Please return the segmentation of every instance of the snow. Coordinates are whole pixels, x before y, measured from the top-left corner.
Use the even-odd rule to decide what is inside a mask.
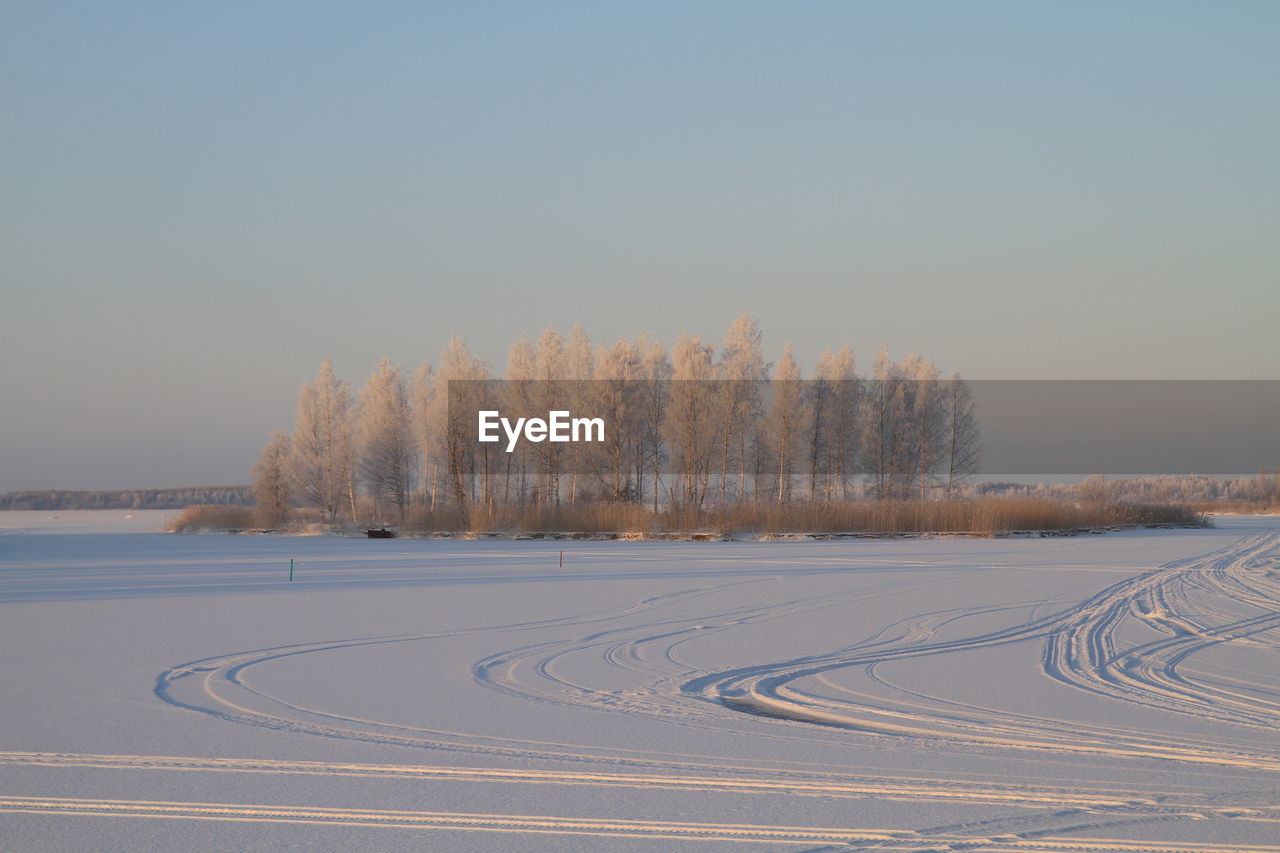
[[[932,539],[757,543],[514,542],[160,534],[163,513],[0,513],[0,849],[78,851],[191,849],[533,850],[1279,850],[1280,672],[1280,517],[1220,517],[1214,530],[1142,531],[1050,539]]]

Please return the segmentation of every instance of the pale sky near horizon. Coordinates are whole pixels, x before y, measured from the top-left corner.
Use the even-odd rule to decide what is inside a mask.
[[[384,355],[413,369],[457,334],[500,369],[512,338],[581,322],[598,343],[644,329],[670,341],[684,328],[717,343],[740,308],[761,320],[769,359],[789,340],[807,367],[823,348],[852,343],[865,367],[883,341],[897,358],[915,350],[972,378],[1280,379],[1280,3],[1273,2],[727,2],[240,3],[5,2],[0,16],[0,489],[149,487],[243,482],[270,429],[290,427],[297,387],[328,357],[357,386]]]

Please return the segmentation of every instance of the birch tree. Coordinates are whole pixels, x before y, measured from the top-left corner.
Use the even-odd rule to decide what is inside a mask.
[[[945,494],[947,500],[979,470],[982,455],[981,434],[976,415],[976,411],[970,388],[957,372],[946,381],[943,391],[943,406],[945,413],[945,444],[947,467]]]
[[[736,473],[738,499],[745,497],[750,440],[755,432],[753,428],[761,416],[761,383],[767,379],[767,369],[762,354],[762,334],[758,323],[744,310],[738,314],[726,334],[716,369],[715,395],[718,404],[720,470],[719,475],[719,502],[725,503],[730,483]]]
[[[291,503],[289,481],[290,437],[286,434],[275,430],[261,453],[252,470],[255,511],[258,525],[265,528],[275,528],[281,526],[288,517]]]
[[[624,338],[602,351],[596,363],[592,414],[604,417],[613,428],[606,433],[604,445],[594,449],[593,460],[606,497],[613,501],[639,499],[638,480],[643,477],[644,466],[639,448],[645,427],[642,416],[643,373],[641,352],[635,339]]]
[[[709,383],[714,377],[713,348],[702,343],[699,337],[682,332],[672,350],[671,361],[673,370],[664,426],[664,435],[671,450],[673,474],[678,480],[673,486],[675,502],[690,507],[701,507],[705,499],[718,437],[716,413],[717,404],[708,393]]]
[[[482,450],[477,451],[475,412],[492,407],[493,403],[487,399],[485,387],[479,382],[492,378],[487,363],[470,352],[461,338],[455,335],[441,352],[435,377],[435,390],[431,404],[432,431],[439,436],[440,450],[444,457],[449,489],[464,519],[469,518],[470,505],[476,497],[478,483],[488,485],[487,476],[491,467],[491,444],[484,444]],[[457,387],[450,391],[450,382],[460,382]],[[492,499],[486,488],[485,501]]]
[[[577,381],[594,379],[596,369],[596,353],[590,336],[580,324],[575,324],[571,329],[567,340],[564,345],[564,365],[561,378]]]
[[[534,411],[544,417],[548,411],[557,407],[558,396],[564,391],[563,381],[568,375],[568,357],[563,336],[555,328],[549,328],[539,337],[535,350],[535,379],[539,381],[533,388],[535,398]],[[538,490],[538,502],[559,505],[564,445],[544,441],[530,446],[530,450],[538,464],[541,480]]]
[[[359,414],[357,424],[358,462],[359,472],[367,494],[373,499],[375,509],[380,514],[394,508],[397,522],[404,521],[417,458],[411,428],[411,408],[408,390],[401,369],[384,358],[361,389],[359,396]]]
[[[294,434],[291,443],[290,466],[291,480],[299,496],[310,505],[320,508],[325,518],[330,521],[335,520],[344,502],[349,508],[351,516],[355,517],[355,487],[350,416],[351,402],[347,383],[337,379],[333,372],[331,360],[325,359],[314,382],[304,384],[300,390]]]
[[[305,506],[320,508],[328,519],[331,515],[330,484],[326,476],[327,440],[323,417],[314,385],[305,381],[298,391],[298,401],[289,464],[289,473],[293,490]]]
[[[433,511],[436,506],[440,457],[435,448],[435,435],[431,421],[431,409],[435,391],[434,373],[430,364],[425,362],[417,368],[409,388],[411,412],[412,435],[417,447],[417,458],[419,462],[418,478],[422,485],[424,498]]]
[[[592,416],[597,406],[595,397],[598,387],[591,380],[595,377],[596,363],[596,354],[590,337],[579,323],[571,328],[565,347],[565,365],[562,386],[557,396],[567,410],[582,416]],[[584,468],[588,466],[591,448],[577,443],[571,443],[561,450],[561,462],[570,470],[569,504],[577,503],[580,478]]]
[[[919,500],[924,500],[942,461],[945,427],[937,368],[927,359],[917,354],[913,354],[904,361],[902,368],[908,400],[906,422],[909,432],[903,444],[909,458],[902,477],[904,486],[914,481],[914,490]]]
[[[820,357],[812,386],[814,401],[811,425],[810,468],[813,478],[813,491],[831,500],[837,493],[846,500],[851,479],[857,471],[860,428],[859,418],[860,386],[853,349],[847,345],[837,352],[824,351]]]
[[[861,439],[863,466],[869,476],[872,492],[879,499],[888,499],[890,461],[892,449],[893,388],[892,375],[893,365],[889,359],[886,347],[882,344],[874,363],[872,375],[867,379],[862,412]]]
[[[503,385],[503,410],[517,416],[535,416],[537,404],[532,395],[533,387],[530,383],[535,379],[537,355],[532,344],[523,333],[514,341],[509,349],[504,377],[507,381]],[[504,470],[503,500],[508,502],[514,486],[517,501],[522,503],[527,499],[529,488],[528,480],[530,457],[526,443],[521,443],[514,452],[506,453],[502,463]]]
[[[766,429],[774,466],[773,474],[775,479],[774,498],[780,502],[791,499],[797,461],[802,455],[802,440],[808,429],[808,414],[804,390],[801,384],[801,370],[793,355],[792,345],[787,343],[771,384],[772,398]]]
[[[664,342],[643,333],[636,338],[636,347],[640,355],[641,385],[638,404],[640,408],[639,422],[641,426],[637,464],[637,484],[644,484],[646,468],[652,478],[651,495],[653,511],[657,512],[660,495],[661,471],[663,463],[667,461],[664,440],[664,427],[670,402],[670,392],[673,369]]]

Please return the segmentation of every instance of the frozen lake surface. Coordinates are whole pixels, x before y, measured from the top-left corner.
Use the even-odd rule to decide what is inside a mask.
[[[0,513],[0,850],[72,851],[281,849],[647,851],[691,850],[1280,851],[1280,517],[1220,517],[1216,528],[1038,539],[931,539],[793,543],[679,543],[447,541],[160,534],[166,512]]]

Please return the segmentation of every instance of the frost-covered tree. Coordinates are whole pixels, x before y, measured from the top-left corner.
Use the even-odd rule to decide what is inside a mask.
[[[702,343],[699,337],[682,332],[671,352],[672,378],[663,429],[670,452],[675,481],[672,485],[674,502],[688,507],[701,507],[705,500],[719,435],[718,405],[708,392],[710,380],[714,379],[713,348]]]
[[[535,379],[537,355],[532,344],[523,333],[514,341],[509,349],[507,363],[505,371],[505,379],[513,381],[525,381]]]
[[[536,378],[537,356],[533,345],[523,333],[513,343],[509,349],[505,375],[506,382],[502,387],[502,410],[514,416],[529,416],[536,413],[537,403],[533,396],[533,387],[530,383]],[[503,467],[503,501],[509,501],[512,497],[512,489],[518,502],[523,502],[528,498],[530,486],[529,481],[531,458],[526,446],[522,443],[512,452],[504,454]]]
[[[289,473],[293,490],[304,505],[321,508],[327,512],[331,507],[331,484],[326,467],[328,440],[324,417],[314,385],[305,381],[299,389],[294,431],[292,435]]]
[[[408,389],[400,368],[384,358],[360,390],[357,432],[359,473],[367,494],[373,499],[375,508],[380,514],[393,510],[398,523],[404,519],[417,463],[411,424],[411,406]]]
[[[903,500],[915,497],[923,499],[943,463],[945,422],[936,369],[928,360],[913,354],[899,364],[892,364],[883,345],[876,359],[873,376],[865,382],[865,392],[861,394],[863,415],[862,456],[865,469],[870,475],[873,492],[878,498]]]
[[[664,427],[670,402],[670,391],[673,368],[664,343],[642,332],[636,339],[636,347],[640,355],[640,371],[641,385],[638,404],[640,408],[637,456],[637,484],[646,482],[646,470],[652,479],[651,496],[654,512],[657,512],[661,488],[661,468],[667,457],[664,435]]]
[[[1244,498],[1251,501],[1260,506],[1272,507],[1280,503],[1280,466],[1269,470],[1263,466],[1253,477],[1243,479],[1239,486],[1239,490]]]
[[[1085,478],[1076,486],[1076,492],[1080,501],[1087,504],[1105,504],[1110,502],[1114,499],[1113,488],[1104,475],[1094,475]]]
[[[821,495],[828,499],[837,497],[847,498],[850,483],[857,470],[860,427],[859,421],[860,385],[852,346],[846,346],[837,352],[823,351],[811,387],[813,417],[811,421],[810,460],[813,496]]]
[[[590,384],[593,392],[589,412],[593,415],[602,417],[613,427],[607,432],[602,446],[584,446],[588,453],[586,463],[595,471],[605,497],[610,500],[639,500],[644,467],[640,446],[645,427],[642,416],[643,372],[641,351],[634,338],[623,338],[600,353],[595,365],[595,381]]]
[[[422,363],[416,371],[409,387],[412,437],[416,445],[420,480],[424,484],[425,496],[433,510],[436,504],[439,469],[439,457],[434,451],[433,432],[431,420],[431,409],[435,391],[434,373],[430,363]]]
[[[564,345],[564,366],[562,378],[570,380],[589,380],[594,378],[596,365],[596,353],[590,336],[583,328],[581,324],[576,324],[571,328],[569,336]]]
[[[299,392],[297,416],[291,444],[290,465],[291,481],[299,497],[309,505],[320,508],[326,519],[334,520],[345,506],[355,517],[355,486],[351,421],[351,399],[347,383],[334,375],[331,361],[325,359],[313,383],[304,383]]]
[[[747,486],[747,472],[750,455],[750,443],[756,432],[755,427],[762,415],[762,384],[767,378],[767,367],[762,356],[762,333],[758,323],[744,310],[737,315],[727,332],[716,367],[717,382],[714,387],[719,410],[717,416],[719,427],[719,500],[722,505],[726,502],[732,481],[737,480],[737,498],[744,499]]]
[[[280,527],[288,517],[291,504],[289,480],[290,436],[279,431],[274,431],[252,469],[253,490],[255,501],[255,512],[258,525],[265,528]]]
[[[599,403],[595,398],[598,388],[591,380],[595,377],[596,353],[590,337],[579,323],[572,326],[565,348],[565,366],[562,387],[556,397],[564,403],[564,408],[578,415],[594,416]],[[592,447],[577,443],[570,443],[562,450],[561,463],[570,472],[569,503],[577,503],[581,471],[590,465]]]
[[[952,374],[942,389],[945,422],[944,439],[947,469],[945,495],[948,500],[979,470],[982,452],[981,435],[972,394],[968,385],[958,374]]]
[[[565,390],[564,382],[569,376],[569,360],[564,338],[555,328],[547,328],[539,338],[535,347],[534,376],[537,383],[531,386],[531,415],[545,417],[547,412],[561,407]],[[560,499],[562,467],[566,450],[563,444],[544,441],[529,445],[528,452],[532,455],[539,474],[539,483],[536,496],[539,503],[557,505]]]
[[[808,430],[809,411],[801,382],[801,370],[794,357],[791,344],[787,343],[776,369],[771,387],[772,397],[765,428],[775,483],[773,494],[776,501],[785,501],[791,498],[797,463],[803,454],[802,444]]]
[[[901,454],[902,424],[905,411],[905,401],[900,372],[890,359],[886,347],[882,344],[875,361],[872,375],[865,383],[865,392],[862,396],[862,423],[861,440],[863,465],[871,480],[872,491],[878,499],[886,500],[895,497],[895,466]]]
[[[462,338],[454,336],[441,352],[435,374],[435,389],[430,409],[431,432],[435,435],[437,452],[442,456],[448,487],[458,508],[466,518],[479,486],[484,488],[483,498],[486,502],[493,498],[489,490],[489,475],[492,470],[492,445],[486,444],[477,451],[475,412],[481,409],[493,409],[495,403],[487,397],[488,386],[481,381],[491,379],[491,374],[487,363],[470,352]],[[450,382],[458,382],[454,388],[450,389]]]
[[[549,327],[539,336],[534,349],[535,362],[534,371],[534,378],[543,381],[555,381],[565,378],[567,374],[567,355],[563,336],[553,327]]]
[[[907,401],[906,424],[908,431],[903,444],[906,456],[901,480],[921,501],[925,499],[942,462],[946,427],[937,368],[928,359],[913,353],[903,362],[902,371],[904,377]]]

